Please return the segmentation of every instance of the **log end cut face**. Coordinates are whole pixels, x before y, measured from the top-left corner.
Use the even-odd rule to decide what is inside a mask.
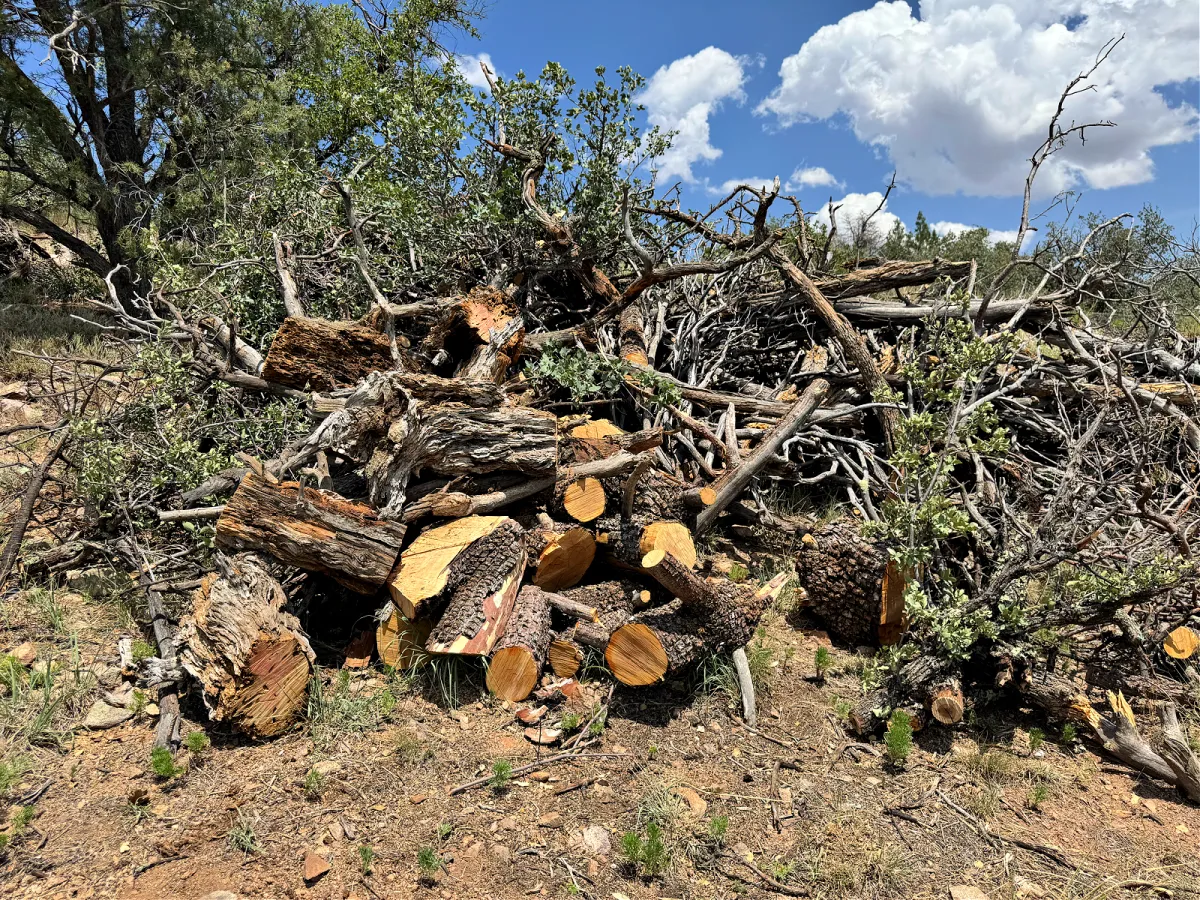
[[[428,659],[424,647],[432,627],[432,622],[427,619],[413,621],[404,616],[399,610],[393,607],[390,615],[376,626],[376,645],[379,658],[382,663],[398,671],[408,671],[418,668]]]
[[[594,560],[595,554],[595,537],[585,528],[571,528],[555,536],[539,556],[533,583],[545,591],[556,592],[573,587],[581,581]]]
[[[526,648],[514,646],[497,650],[493,655],[489,664],[486,680],[488,689],[503,700],[518,702],[527,698],[536,686],[539,675],[539,669],[536,659]]]
[[[571,678],[575,676],[582,664],[583,654],[579,647],[573,641],[564,639],[556,639],[551,642],[548,651],[548,663],[558,678]]]
[[[695,567],[697,562],[697,554],[691,532],[680,522],[652,522],[644,528],[639,540],[639,550],[643,556],[655,551],[662,551],[670,554],[690,569]]]
[[[606,504],[606,498],[602,482],[597,478],[585,477],[576,480],[566,487],[562,500],[563,507],[572,518],[580,522],[588,522],[593,521],[603,515]]]
[[[606,662],[614,675],[621,683],[632,686],[645,686],[660,682],[668,671],[669,665],[668,657],[660,640],[650,628],[640,623],[629,623],[617,629],[611,637],[605,651]]]
[[[299,717],[306,703],[308,687],[312,671],[306,649],[292,634],[283,634],[274,636],[263,635],[252,645],[248,667],[227,689],[228,693],[223,700],[224,719],[245,735],[258,738],[271,738],[287,730]]]

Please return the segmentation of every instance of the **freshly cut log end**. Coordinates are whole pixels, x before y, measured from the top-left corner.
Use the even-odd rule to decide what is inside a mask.
[[[289,316],[282,323],[274,338],[263,365],[262,376],[265,380],[293,388],[327,391],[339,386],[353,386],[372,372],[391,370],[394,366],[390,341],[384,334],[359,324]]]
[[[572,527],[559,532],[550,532],[543,535],[547,543],[538,555],[536,563],[537,569],[533,580],[534,584],[546,591],[555,592],[573,587],[581,581],[594,560],[596,549],[595,539],[591,532],[582,527]]]
[[[562,494],[562,505],[567,514],[578,522],[590,522],[603,515],[606,504],[606,497],[602,482],[595,478],[585,477],[568,484]]]
[[[930,712],[935,720],[944,725],[953,725],[961,721],[964,713],[964,701],[961,689],[957,684],[948,684],[936,688],[931,696],[930,705]]]
[[[526,585],[518,595],[504,632],[490,661],[486,678],[487,688],[501,698],[515,702],[525,699],[536,687],[551,639],[550,610],[545,593],[536,586]]]
[[[434,600],[441,596],[451,576],[462,564],[456,565],[456,560],[473,543],[495,531],[511,520],[503,516],[469,516],[424,531],[400,556],[399,564],[386,580],[390,596],[401,613],[410,620],[416,620],[429,611]]]
[[[216,542],[219,548],[230,550],[266,551],[287,564],[307,570],[326,573],[343,585],[359,593],[375,593],[387,579],[397,559],[406,527],[380,518],[368,505],[347,500],[331,491],[306,488],[295,482],[272,483],[251,471],[245,475],[216,523]]]
[[[683,495],[683,502],[691,509],[702,509],[715,503],[717,498],[716,491],[708,485],[685,492]]]
[[[569,432],[570,437],[582,440],[596,440],[611,437],[625,435],[625,431],[607,419],[590,420],[572,427]]]
[[[660,682],[668,671],[669,661],[661,639],[651,628],[644,624],[635,622],[623,625],[612,634],[605,651],[605,657],[608,667],[622,684],[633,686],[646,686]]]
[[[805,537],[796,557],[797,575],[800,584],[806,591],[808,605],[825,623],[832,634],[848,642],[873,644],[882,640],[894,642],[904,627],[903,597],[908,578],[891,562],[886,546],[862,538],[859,523],[848,519],[833,522]]]
[[[379,623],[376,630],[376,645],[379,658],[382,663],[398,671],[409,671],[420,667],[428,658],[424,648],[433,624],[428,619],[410,620],[392,603],[390,614]]]
[[[548,663],[558,678],[573,678],[578,672],[583,662],[583,651],[576,642],[566,637],[560,637],[552,640],[548,649]]]
[[[1172,631],[1164,641],[1163,646],[1167,655],[1173,658],[1182,660],[1191,658],[1200,648],[1200,635],[1184,625]]]
[[[447,582],[450,599],[446,609],[426,644],[427,651],[434,654],[489,655],[504,632],[519,590],[526,562],[522,528],[509,518],[489,533],[475,541],[460,554]]]
[[[305,707],[308,685],[315,657],[295,617],[282,611],[287,599],[282,587],[269,572],[264,561],[251,553],[230,557],[218,555],[217,562],[222,572],[206,575],[193,598],[192,610],[182,618],[176,637],[179,663],[198,682],[204,703],[213,721],[226,722],[239,731],[256,738],[272,737],[289,728]]]
[[[659,550],[669,553],[690,569],[696,567],[697,555],[691,532],[680,522],[653,522],[644,528],[639,539],[639,550],[643,556]]]

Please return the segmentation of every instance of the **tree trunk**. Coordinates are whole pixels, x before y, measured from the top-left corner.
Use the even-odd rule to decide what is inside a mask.
[[[367,505],[349,501],[332,492],[303,487],[297,482],[272,483],[252,472],[246,474],[216,523],[216,544],[223,549],[265,551],[291,566],[326,573],[347,587],[360,593],[373,594],[384,584],[396,562],[405,532],[404,525],[383,520]]]
[[[490,660],[486,680],[487,688],[502,699],[517,702],[525,699],[536,687],[551,639],[550,608],[543,590],[533,585],[526,585],[520,590],[502,638],[498,642]]]
[[[385,372],[395,368],[389,338],[376,330],[351,322],[333,322],[319,319],[288,316],[281,324],[273,340],[262,368],[261,377],[267,381],[295,388],[328,391],[338,387],[355,385],[373,371]]]
[[[264,561],[253,554],[241,554],[231,557],[217,556],[220,572],[207,575],[193,598],[193,609],[182,619],[177,636],[179,664],[200,683],[203,701],[213,721],[228,723],[241,732],[256,738],[272,737],[289,728],[304,710],[314,655],[295,617],[282,611],[287,599],[283,588],[268,572]]]
[[[426,643],[427,651],[434,654],[489,655],[504,632],[521,583],[526,561],[522,530],[513,520],[507,520],[485,536],[475,541],[458,556],[446,584],[450,599],[445,610]]]

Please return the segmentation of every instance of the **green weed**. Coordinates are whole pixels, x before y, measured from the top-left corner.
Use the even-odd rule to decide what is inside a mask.
[[[170,750],[164,747],[156,747],[151,750],[150,765],[151,770],[156,777],[163,780],[168,780],[182,774],[185,769],[176,765],[174,758]]]
[[[252,817],[243,810],[239,809],[237,818],[232,827],[227,833],[227,840],[231,847],[247,856],[260,854],[263,849],[258,838]]]
[[[422,880],[427,882],[432,881],[433,877],[439,870],[442,864],[441,858],[434,848],[426,846],[421,848],[418,852],[417,857],[417,862],[421,875]]]
[[[902,765],[906,762],[911,752],[913,743],[912,737],[913,733],[911,720],[907,713],[902,710],[897,709],[892,712],[884,739],[887,757],[893,764]]]
[[[489,786],[493,792],[500,793],[507,789],[512,779],[513,768],[511,762],[505,759],[498,759],[493,763],[491,776],[488,781]]]
[[[189,753],[198,756],[206,752],[209,748],[211,744],[210,740],[203,730],[194,730],[189,732],[185,740],[185,746]]]
[[[310,801],[314,802],[320,800],[324,790],[326,780],[324,775],[315,769],[310,769],[306,775],[303,784],[304,796]]]
[[[823,682],[832,664],[832,658],[827,648],[823,646],[818,646],[814,654],[814,668],[817,679]]]
[[[363,876],[370,876],[373,871],[373,864],[376,858],[375,851],[368,845],[360,845],[357,850],[360,864],[360,868]]]

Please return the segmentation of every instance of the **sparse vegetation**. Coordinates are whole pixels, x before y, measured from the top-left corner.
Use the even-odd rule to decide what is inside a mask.
[[[501,793],[507,789],[512,779],[513,766],[509,760],[505,759],[497,759],[493,764],[488,784],[494,793]]]
[[[176,764],[174,757],[170,750],[164,747],[156,747],[151,750],[150,763],[151,770],[156,777],[163,780],[168,780],[183,774],[186,770]]]
[[[1029,748],[1031,753],[1035,753],[1043,747],[1045,740],[1045,735],[1041,728],[1034,727],[1029,730],[1028,735]]]
[[[913,741],[913,734],[911,720],[908,714],[902,710],[896,709],[891,713],[885,735],[885,746],[888,759],[895,765],[902,765],[907,762],[912,749]]]
[[[247,856],[260,854],[263,849],[259,841],[256,831],[254,818],[244,809],[239,809],[234,823],[227,833],[227,841],[233,849]]]
[[[305,776],[303,784],[303,789],[306,799],[316,802],[320,800],[325,787],[326,778],[321,772],[315,769],[310,769]]]
[[[431,881],[441,868],[442,862],[441,858],[435,849],[431,847],[426,846],[419,849],[417,856],[417,863],[422,880],[427,882]]]
[[[814,667],[816,678],[820,681],[824,681],[829,670],[832,664],[832,659],[831,655],[826,647],[822,645],[817,647],[814,654]]]
[[[652,879],[662,874],[671,863],[671,855],[663,839],[663,829],[655,822],[651,821],[645,826],[644,837],[633,831],[624,833],[620,843],[621,853],[630,869]]]
[[[192,754],[196,756],[203,755],[211,747],[211,742],[205,732],[200,730],[194,730],[189,732],[185,740],[185,748]]]
[[[357,849],[361,872],[364,877],[369,876],[373,873],[373,865],[376,858],[376,854],[372,847],[368,845],[360,845]]]
[[[1050,798],[1050,790],[1045,784],[1035,784],[1029,791],[1026,800],[1026,806],[1030,809],[1036,811],[1040,811],[1043,804]]]

